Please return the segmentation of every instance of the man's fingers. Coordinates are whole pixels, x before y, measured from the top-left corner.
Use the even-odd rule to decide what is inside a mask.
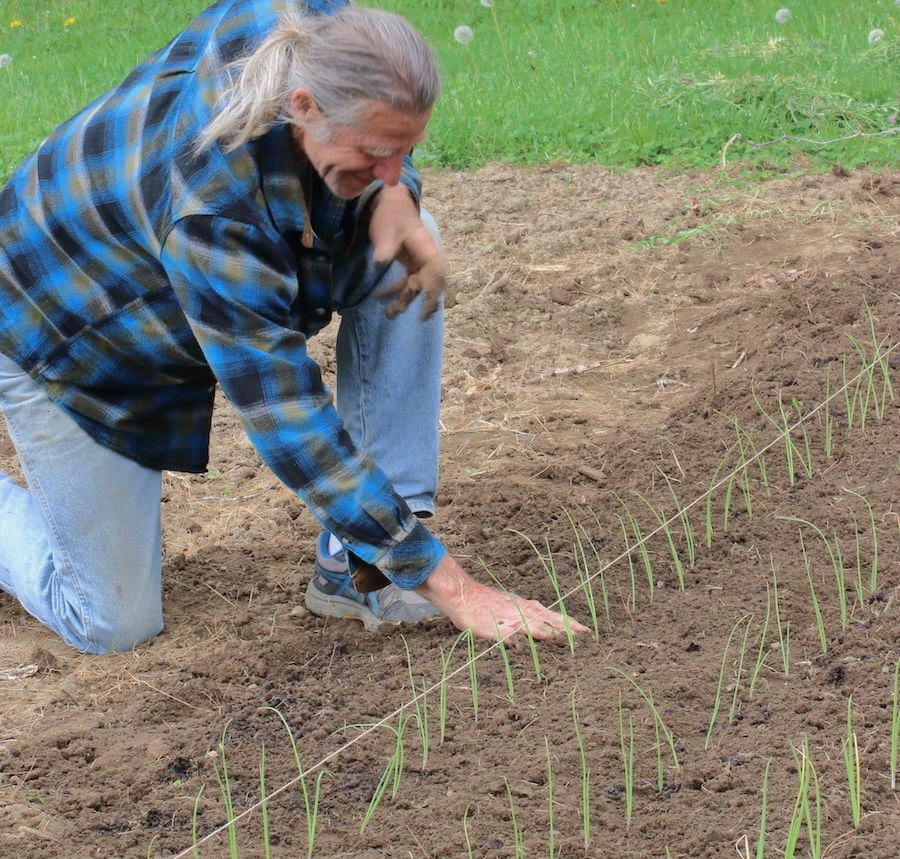
[[[440,305],[440,300],[446,288],[446,277],[443,270],[429,277],[421,278],[424,282],[423,297],[423,303],[421,311],[422,319],[426,319],[432,316],[437,310]]]
[[[427,265],[410,274],[379,294],[379,299],[386,304],[385,313],[390,319],[406,310],[421,293],[423,297],[422,318],[427,320],[437,309],[445,287],[445,278],[443,266],[438,266],[436,271]]]
[[[420,292],[416,275],[408,275],[398,281],[391,287],[378,294],[378,299],[385,304],[385,313],[388,318],[392,318],[404,311]]]
[[[518,634],[523,633],[535,639],[561,644],[567,642],[570,635],[590,631],[587,627],[572,618],[546,608],[539,603],[532,601],[525,602],[514,598],[511,600],[518,617],[507,617],[495,625],[500,636],[514,641]]]
[[[408,276],[378,296],[386,303],[386,315],[391,318],[406,310],[420,293],[424,293],[422,305],[422,319],[428,318],[437,310],[446,282],[446,263],[442,252],[427,229],[418,221],[418,229],[408,231],[397,241],[397,233],[389,233],[373,243],[373,257],[377,265],[386,265],[396,261],[406,269]]]

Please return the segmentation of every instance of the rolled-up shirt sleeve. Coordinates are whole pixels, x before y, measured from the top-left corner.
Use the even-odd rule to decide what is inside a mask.
[[[279,479],[305,502],[321,525],[338,536],[354,556],[376,567],[403,589],[422,584],[446,552],[442,545],[417,518],[365,451],[356,448],[343,426],[317,365],[308,354],[306,336],[297,328],[293,310],[299,289],[292,251],[280,236],[255,225],[218,216],[194,215],[176,223],[167,237],[160,257],[193,332],[224,393],[235,408],[254,447]]]

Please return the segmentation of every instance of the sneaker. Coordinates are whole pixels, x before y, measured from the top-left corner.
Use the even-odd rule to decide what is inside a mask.
[[[314,572],[307,589],[305,603],[311,613],[324,617],[353,618],[361,621],[368,631],[377,631],[381,623],[415,623],[430,619],[440,613],[437,608],[414,592],[391,584],[371,593],[360,593],[353,586],[349,570],[346,552],[343,548],[332,554],[328,554],[329,536],[328,531],[321,533],[317,541],[316,562]]]

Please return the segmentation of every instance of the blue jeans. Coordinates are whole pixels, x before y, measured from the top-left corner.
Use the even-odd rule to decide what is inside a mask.
[[[78,650],[93,653],[126,650],[162,631],[162,544],[160,515],[161,473],[144,467],[94,442],[16,363],[0,355],[0,405],[27,481],[27,490],[0,472],[0,588],[15,596],[28,611]],[[355,443],[369,452],[415,512],[432,513],[438,478],[438,420],[443,324],[441,309],[427,321],[420,320],[419,301],[390,321],[376,293],[393,283],[402,270],[393,265],[377,279],[341,297],[341,320],[337,341],[337,409]],[[423,211],[423,218],[436,235],[433,221]]]

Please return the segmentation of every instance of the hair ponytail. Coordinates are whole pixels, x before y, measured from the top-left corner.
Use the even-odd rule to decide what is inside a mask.
[[[282,18],[278,25],[251,54],[230,64],[229,69],[235,76],[226,93],[223,106],[204,131],[198,143],[199,151],[217,141],[221,142],[226,151],[230,151],[263,134],[275,123],[283,119],[286,102],[285,83],[296,61],[295,53],[302,48],[309,38],[303,17],[290,10]]]
[[[322,113],[331,123],[352,126],[358,122],[367,105],[378,100],[415,114],[430,109],[439,95],[440,81],[435,58],[424,38],[403,18],[385,11],[348,6],[331,16],[301,14],[295,7],[286,12],[276,27],[252,53],[230,65],[235,76],[225,95],[224,105],[199,138],[198,151],[218,141],[228,152],[265,133],[273,124],[292,120],[289,107],[291,93],[298,88],[308,89]]]

